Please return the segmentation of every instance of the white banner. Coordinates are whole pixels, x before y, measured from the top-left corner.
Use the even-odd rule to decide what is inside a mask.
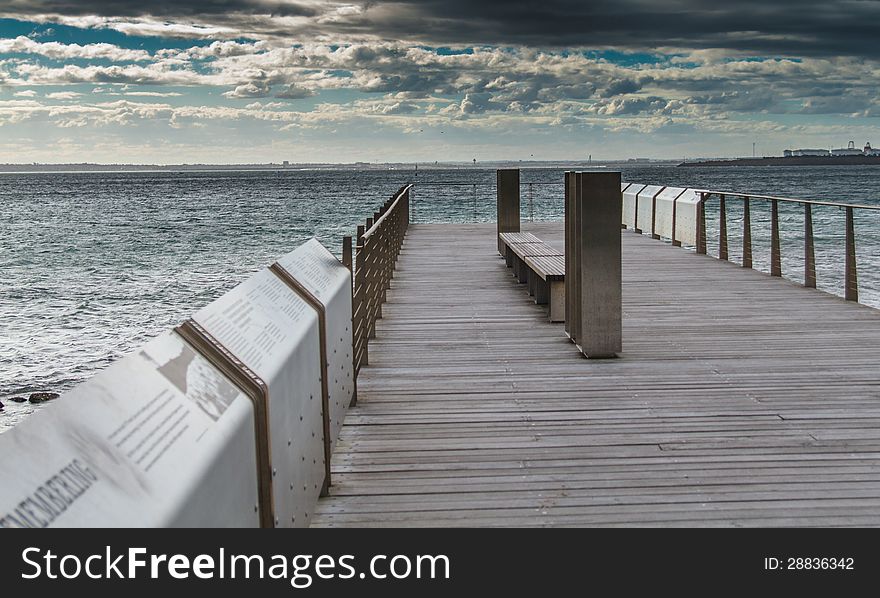
[[[235,356],[257,374],[268,386],[269,402],[268,413],[276,527],[306,527],[324,481],[324,450],[318,321],[318,314],[270,270],[264,269],[195,314],[193,318]]]
[[[324,305],[326,316],[327,353],[331,443],[331,447],[335,445],[354,391],[352,348],[352,292],[350,271],[314,238],[277,260],[279,265],[302,284]]]
[[[259,526],[253,409],[250,400],[174,333],[166,333],[69,392],[62,399],[0,436],[0,527],[155,527],[178,526],[194,527]]]

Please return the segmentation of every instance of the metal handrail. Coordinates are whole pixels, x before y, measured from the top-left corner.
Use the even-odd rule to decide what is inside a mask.
[[[703,189],[693,188],[693,191],[709,196],[716,195],[721,196],[746,197],[753,199],[803,204],[844,208],[850,207],[855,209],[876,210],[880,210],[880,205],[875,205],[857,204],[845,202],[835,202],[819,200],[811,200],[768,195]]]
[[[410,185],[448,186],[470,186],[474,185],[495,187],[496,183],[490,181],[473,183],[473,182],[444,181],[438,180],[428,181],[422,180],[415,180],[410,183]],[[562,186],[563,183],[552,181],[521,181],[520,186],[534,185],[539,186]]]
[[[358,225],[354,248],[351,235],[343,237],[342,261],[352,272],[352,356],[355,381],[362,366],[369,364],[368,340],[375,337],[376,320],[382,318],[382,306],[386,300],[386,293],[390,286],[397,259],[402,247],[410,221],[410,194],[413,184],[402,187],[369,218],[362,225]],[[357,402],[356,388],[351,405]]]
[[[717,196],[719,201],[719,222],[718,259],[729,260],[729,247],[727,229],[726,201],[730,196],[743,200],[742,267],[753,268],[750,204],[752,199],[769,202],[771,207],[771,243],[770,276],[783,277],[782,256],[778,206],[780,202],[803,205],[804,212],[804,287],[817,288],[817,276],[812,211],[813,206],[838,208],[845,210],[844,298],[849,301],[859,302],[859,294],[854,219],[854,210],[880,211],[880,206],[818,200],[809,200],[760,194],[694,189],[700,196],[697,218],[696,253],[707,254],[707,235],[705,205],[710,197]]]
[[[411,183],[399,190],[392,202],[385,210],[383,214],[379,217],[369,229],[364,232],[363,237],[367,238],[373,235],[380,227],[386,218],[398,205],[405,193],[409,191],[412,188],[413,184]]]

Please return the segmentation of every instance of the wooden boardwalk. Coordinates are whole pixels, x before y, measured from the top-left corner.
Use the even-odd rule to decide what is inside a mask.
[[[623,354],[616,360],[586,361],[564,335],[562,324],[547,323],[545,308],[534,305],[497,254],[493,225],[415,225],[410,229],[370,352],[370,365],[359,374],[359,404],[349,412],[334,456],[332,495],[320,500],[313,526],[413,526],[682,525],[743,526],[880,525],[880,311],[641,236],[623,231]],[[563,249],[561,222],[523,226],[552,245]]]

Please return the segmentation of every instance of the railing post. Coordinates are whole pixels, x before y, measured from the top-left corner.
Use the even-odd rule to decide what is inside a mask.
[[[358,362],[357,357],[358,349],[356,335],[357,329],[355,315],[356,311],[355,294],[355,277],[353,248],[351,235],[345,235],[342,240],[342,263],[351,272],[351,285],[350,289],[351,295],[351,314],[350,323],[352,339],[352,346],[351,348],[353,380],[354,385],[352,390],[352,394],[349,406],[355,405],[357,401],[357,380]]]
[[[719,197],[719,259],[724,260],[728,260],[729,258],[728,237],[726,207],[726,196],[722,193]]]
[[[781,262],[781,255],[779,229],[778,200],[772,198],[771,203],[771,276],[782,277]]]
[[[707,253],[706,240],[706,230],[705,203],[709,194],[700,192],[700,200],[697,205],[696,242],[696,253],[704,255]]]
[[[364,239],[364,265],[365,295],[364,299],[365,305],[365,313],[367,326],[366,331],[366,338],[373,338],[375,334],[375,320],[374,307],[376,296],[377,283],[376,276],[376,261],[377,257],[374,250],[375,240],[375,233],[371,236]],[[374,218],[367,218],[365,224],[366,230],[370,230],[374,223]]]
[[[564,244],[565,282],[565,304],[564,327],[566,333],[572,341],[576,343],[576,332],[578,328],[577,322],[575,300],[578,295],[574,290],[576,277],[575,273],[577,266],[575,237],[575,206],[576,174],[570,170],[564,173],[564,220],[565,240]]]
[[[672,246],[677,247],[681,247],[681,241],[676,238],[677,227],[678,209],[678,200],[677,198],[672,201],[672,212],[671,235],[671,242]],[[625,225],[622,225],[622,228],[625,228]]]
[[[352,236],[343,236],[342,253],[342,264],[350,270],[348,271],[352,271]]]
[[[657,228],[656,224],[657,206],[657,200],[658,196],[662,193],[665,187],[653,195],[652,200],[652,208],[651,231],[651,237],[656,240],[660,240],[661,236],[655,232]],[[674,231],[672,236],[674,237]],[[674,205],[674,199],[673,202]]]
[[[504,249],[498,234],[509,232],[520,232],[520,169],[498,169],[496,173],[497,220],[497,244],[499,253],[504,255]]]
[[[583,354],[589,358],[604,358],[615,357],[622,349],[622,281],[620,216],[622,211],[622,197],[620,189],[620,172],[578,172],[578,197],[579,223],[574,240],[578,247],[577,267],[580,277],[576,290],[580,311],[580,320],[577,335],[577,342]]]
[[[375,257],[376,269],[375,273],[376,289],[376,319],[380,319],[383,317],[382,308],[385,298],[385,278],[387,270],[386,262],[388,257],[387,244],[387,237],[384,225],[377,229],[375,237],[371,239],[375,253]],[[372,334],[375,338],[375,326]]]
[[[354,332],[360,340],[358,350],[362,349],[362,357],[358,362],[357,372],[360,367],[369,363],[368,344],[368,321],[366,313],[367,307],[366,295],[367,291],[367,284],[366,275],[367,271],[364,233],[365,225],[357,225],[357,231],[355,273],[355,302],[353,310],[357,315]]]
[[[743,229],[742,264],[744,268],[753,268],[752,242],[752,237],[750,217],[750,198],[747,196],[743,196]]]
[[[849,206],[845,208],[846,214],[846,256],[845,265],[846,269],[845,278],[845,300],[852,301],[858,302],[859,297],[857,273],[856,255],[853,212],[853,208]]]
[[[804,203],[804,231],[805,235],[804,256],[804,264],[805,268],[804,275],[804,286],[810,288],[816,288],[816,269],[814,245],[814,240],[811,203]]]

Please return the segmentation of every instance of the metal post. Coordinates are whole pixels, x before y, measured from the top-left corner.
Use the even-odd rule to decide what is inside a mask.
[[[651,232],[651,237],[656,240],[660,240],[661,236],[655,232],[656,230],[657,201],[658,196],[662,193],[665,187],[653,195],[652,200],[652,209]],[[674,232],[672,236],[674,237]]]
[[[804,276],[804,286],[810,288],[816,288],[816,267],[814,245],[814,239],[811,204],[805,202],[804,207],[805,244],[804,247],[804,263],[805,267]]]
[[[356,315],[353,332],[357,334],[360,339],[359,350],[362,346],[363,353],[362,358],[358,361],[358,372],[361,366],[369,364],[368,343],[367,337],[368,323],[366,312],[367,308],[367,302],[366,297],[367,289],[366,272],[367,274],[365,243],[364,235],[365,225],[357,225],[355,274],[353,311]]]
[[[846,268],[845,279],[845,300],[852,301],[858,302],[859,295],[857,273],[856,255],[853,212],[853,208],[849,206],[845,208],[846,212],[846,257],[845,264]]]
[[[520,169],[498,169],[496,175],[497,205],[497,234],[508,232],[520,232]],[[504,248],[499,238],[497,242],[499,253],[504,254]]]
[[[726,202],[726,196],[722,193],[719,197],[719,224],[720,228],[719,235],[719,259],[724,260],[729,260],[728,236],[727,227]]]
[[[620,190],[620,172],[578,172],[580,223],[575,241],[580,251],[577,258],[580,277],[577,299],[580,305],[580,324],[577,341],[582,353],[589,358],[604,358],[615,357],[622,349],[622,283],[620,215],[622,210],[622,196]]]
[[[343,241],[342,250],[342,261],[343,265],[347,267],[351,272],[352,268],[352,236],[344,236],[342,240]]]
[[[744,268],[753,268],[752,242],[752,238],[750,218],[750,198],[746,196],[742,198],[744,202],[743,209],[743,246],[742,251],[743,257],[742,264]]]
[[[771,276],[782,277],[781,262],[781,255],[779,231],[778,200],[774,199],[771,202]]]
[[[378,284],[376,235],[374,234],[365,240],[366,265],[367,264],[366,272],[367,294],[366,292],[367,309],[366,313],[368,321],[367,336],[368,339],[375,338],[375,321],[377,318]]]
[[[356,326],[355,313],[356,309],[354,289],[355,280],[354,271],[352,237],[349,235],[343,236],[342,257],[342,263],[351,272],[351,301],[352,311],[350,320],[350,324],[352,335],[352,367],[354,387],[353,388],[349,406],[355,405],[357,401],[357,344],[355,336]]]
[[[573,306],[576,294],[573,288],[575,279],[574,272],[576,265],[576,260],[574,247],[575,229],[574,208],[576,203],[574,199],[575,181],[575,173],[567,170],[564,174],[564,220],[565,240],[564,244],[565,262],[565,307],[564,328],[566,333],[573,342],[576,336],[575,310]]]
[[[681,247],[681,241],[676,238],[677,224],[677,212],[678,200],[677,198],[673,200],[672,213],[672,227],[671,233],[672,245],[676,247]],[[622,225],[622,228],[625,228],[625,225]]]
[[[705,255],[707,253],[706,244],[706,230],[705,207],[705,202],[708,196],[706,193],[701,193],[697,208],[696,253]]]

